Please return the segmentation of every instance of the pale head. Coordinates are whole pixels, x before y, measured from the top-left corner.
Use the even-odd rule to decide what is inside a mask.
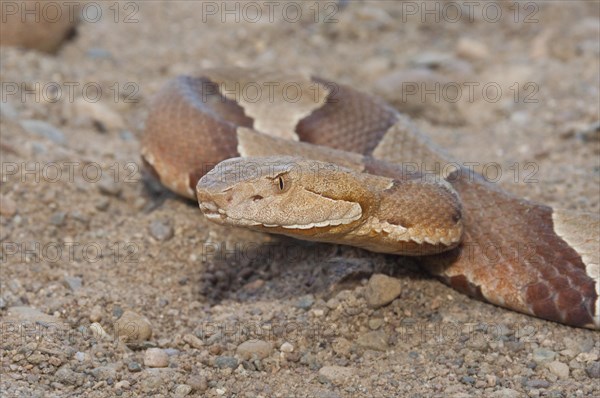
[[[350,171],[346,172],[338,166],[322,162],[293,157],[277,156],[276,157],[234,158],[221,162],[210,172],[199,180],[196,190],[200,209],[209,220],[223,224],[249,227],[270,232],[277,228],[280,233],[327,229],[339,230],[350,226],[363,218],[371,195],[361,185],[360,181]]]

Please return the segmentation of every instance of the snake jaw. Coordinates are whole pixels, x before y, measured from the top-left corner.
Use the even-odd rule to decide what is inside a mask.
[[[225,212],[221,209],[217,207],[217,205],[213,202],[200,202],[199,205],[200,209],[206,218],[213,221],[217,221],[222,220],[226,216]]]

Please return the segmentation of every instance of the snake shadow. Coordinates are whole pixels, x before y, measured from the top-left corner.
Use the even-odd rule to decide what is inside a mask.
[[[235,248],[223,248],[206,263],[202,272],[193,272],[191,277],[196,295],[203,298],[211,305],[219,304],[224,300],[232,300],[240,302],[297,299],[302,296],[308,294],[327,300],[342,290],[351,289],[364,283],[373,274],[381,273],[411,282],[432,279],[425,269],[413,258],[404,256],[380,254],[349,246],[305,241],[279,235],[273,235],[269,243],[255,243],[242,241],[247,235],[240,234],[240,238],[236,239],[236,229],[232,229],[227,239],[243,243]],[[143,212],[150,213],[164,205],[167,200],[179,200],[193,207],[197,206],[193,201],[182,198],[165,188],[150,175],[143,175],[143,195],[149,199]]]
[[[380,273],[411,281],[431,278],[423,268],[414,260],[408,257],[378,254],[347,246],[302,241],[282,236],[273,236],[272,241],[264,244],[241,246],[234,251],[228,251],[224,256],[214,256],[211,262],[206,265],[205,271],[198,276],[199,293],[215,304],[225,299],[245,302],[252,301],[295,299],[303,295],[310,294],[327,300],[342,290],[351,289],[364,283],[373,274]]]

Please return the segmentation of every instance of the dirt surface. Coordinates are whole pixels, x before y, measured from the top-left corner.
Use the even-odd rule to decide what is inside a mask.
[[[500,164],[502,187],[517,194],[555,206],[598,212],[600,208],[599,117],[600,18],[598,2],[469,3],[458,16],[458,3],[372,1],[366,2],[150,2],[102,3],[102,16],[90,8],[76,35],[55,55],[9,48],[0,51],[2,184],[1,188],[1,385],[3,397],[107,396],[310,397],[600,397],[599,334],[528,317],[465,297],[421,272],[403,258],[371,254],[350,248],[308,243],[216,226],[205,221],[195,204],[180,199],[142,178],[138,142],[153,94],[171,77],[219,65],[262,66],[310,72],[381,96],[414,117],[421,129],[442,147],[462,161]],[[434,95],[410,94],[407,84],[428,85]],[[383,299],[387,291],[399,295],[389,304],[374,308],[366,303]],[[331,284],[352,269],[356,278]],[[372,272],[395,276],[392,280],[379,277],[367,282]],[[257,20],[256,5],[262,5],[262,18]]]

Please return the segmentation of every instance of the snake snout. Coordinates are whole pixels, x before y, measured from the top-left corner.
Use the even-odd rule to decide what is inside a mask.
[[[196,193],[199,206],[200,210],[208,217],[211,215],[217,216],[221,213],[220,208],[214,198],[212,194],[206,190],[201,189],[197,189]]]

